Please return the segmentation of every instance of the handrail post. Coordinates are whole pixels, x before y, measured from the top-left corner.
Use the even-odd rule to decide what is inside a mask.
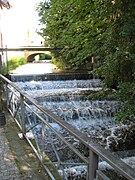
[[[88,172],[88,180],[94,180],[96,177],[96,171],[98,168],[98,159],[99,159],[97,154],[92,151],[89,149],[89,157]]]
[[[8,110],[9,102],[9,93],[8,84],[9,83],[5,82],[5,86],[6,96],[6,106]]]
[[[24,134],[26,133],[25,118],[25,112],[24,101],[24,97],[21,93],[20,95],[20,99],[21,111],[21,115],[22,119],[21,117],[21,123],[23,136],[24,138]]]
[[[44,145],[45,133],[44,132],[45,128],[45,124],[43,122],[42,124],[42,160],[43,162],[44,154]]]

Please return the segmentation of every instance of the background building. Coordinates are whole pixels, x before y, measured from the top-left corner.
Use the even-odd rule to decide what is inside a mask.
[[[2,34],[2,36],[0,36],[1,40],[0,46],[3,45],[3,47],[9,47],[28,46],[41,46],[41,41],[43,41],[43,40],[36,32],[36,31],[38,28],[38,15],[36,11],[36,5],[41,1],[39,0],[20,0],[18,1],[14,0],[10,0],[11,6],[13,7],[7,11],[8,10],[4,8],[0,13],[0,31]]]

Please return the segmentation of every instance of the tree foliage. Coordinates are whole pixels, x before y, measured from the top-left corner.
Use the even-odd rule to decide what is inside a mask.
[[[90,8],[91,4],[88,0],[80,1],[76,1],[60,0],[59,3],[55,0],[52,0],[52,1],[48,3],[45,1],[41,3],[40,4],[38,8],[40,18],[40,22],[45,25],[41,30],[40,34],[44,37],[48,37],[48,44],[52,47],[61,48],[60,52],[55,53],[55,55],[60,62],[61,60],[64,67],[69,68],[74,68],[76,69],[80,67],[88,61],[91,60],[92,50],[91,48],[93,44],[91,39],[90,41],[91,36],[90,32],[92,28],[93,27],[89,24],[92,19],[90,16]],[[93,29],[93,34],[95,30],[97,29]]]
[[[61,48],[60,51],[55,53],[55,56],[58,60],[60,62],[68,69],[81,69],[84,65],[88,64],[92,65],[92,61],[91,57],[94,57],[96,68],[96,73],[101,76],[104,80],[104,85],[109,88],[113,88],[117,90],[117,97],[123,104],[122,108],[124,113],[120,113],[119,119],[129,118],[129,113],[134,120],[135,116],[135,112],[134,108],[135,102],[135,82],[134,84],[135,76],[135,4],[133,0],[75,0],[59,0],[59,2],[56,0],[49,0],[51,1],[42,0],[42,2],[38,5],[37,9],[40,18],[40,22],[44,27],[40,30],[40,34],[48,41],[48,45],[54,48]],[[127,111],[128,116],[124,116]]]
[[[8,68],[8,72],[12,72],[12,70],[16,69],[18,67],[27,63],[26,59],[22,56],[23,57],[12,57],[12,58],[8,60],[7,65]]]

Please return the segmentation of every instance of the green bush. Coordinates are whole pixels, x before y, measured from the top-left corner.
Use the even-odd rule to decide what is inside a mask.
[[[43,60],[47,59],[48,60],[52,59],[52,57],[50,55],[46,54],[39,54],[39,60]]]
[[[27,63],[26,59],[23,57],[14,57],[10,59],[9,59],[7,64],[8,68],[8,72],[12,71],[13,70],[22,65]]]
[[[121,102],[121,108],[119,112],[117,114],[117,118],[116,116],[117,120],[118,120],[122,122],[130,121],[135,122],[135,107],[134,109],[135,105],[135,82],[123,82],[125,83],[121,83],[118,87],[117,96],[117,100]]]

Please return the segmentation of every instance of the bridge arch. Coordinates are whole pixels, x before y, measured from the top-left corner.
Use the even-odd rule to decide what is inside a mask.
[[[40,57],[41,54],[48,55],[52,57],[52,55],[50,51],[40,51],[42,52],[38,51],[24,51],[24,57],[26,58],[27,62],[33,62],[35,60],[35,56],[39,55]]]

